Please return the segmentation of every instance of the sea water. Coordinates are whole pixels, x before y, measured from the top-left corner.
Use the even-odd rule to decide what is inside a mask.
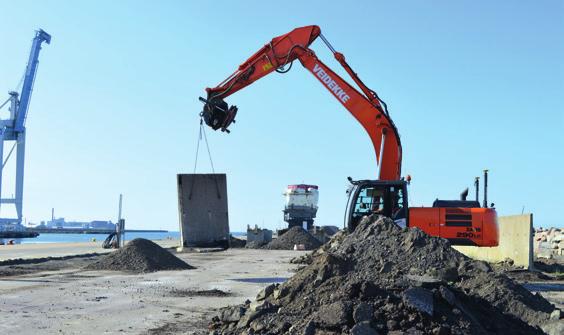
[[[32,238],[10,239],[0,239],[0,241],[8,242],[8,240],[13,240],[15,244],[51,243],[61,243],[84,242],[89,242],[93,241],[102,242],[107,238],[108,234],[90,234],[86,233],[82,234],[65,233],[61,234],[53,233],[41,233],[38,237]],[[174,239],[178,240],[181,234],[177,231],[171,231],[167,232],[125,232],[125,240],[128,241],[137,238],[144,238],[150,240],[157,240]],[[232,232],[232,236],[245,236],[245,232]]]

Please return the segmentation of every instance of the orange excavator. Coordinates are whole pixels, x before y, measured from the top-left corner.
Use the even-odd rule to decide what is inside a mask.
[[[274,38],[246,61],[230,76],[214,88],[207,88],[207,97],[199,99],[205,104],[201,116],[206,124],[213,129],[228,132],[230,125],[234,122],[238,110],[236,106],[229,106],[224,99],[269,74],[275,72],[284,73],[289,71],[294,61],[298,60],[357,120],[365,129],[373,144],[377,163],[376,180],[353,180],[349,177],[352,186],[349,190],[349,198],[345,219],[347,227],[353,231],[363,216],[373,213],[377,213],[390,217],[401,226],[417,227],[431,235],[445,238],[455,245],[498,246],[497,215],[495,209],[487,206],[487,190],[484,194],[484,203],[482,208],[476,196],[476,201],[466,200],[468,190],[462,193],[460,200],[436,200],[432,207],[408,207],[408,186],[411,177],[401,177],[402,149],[399,133],[388,112],[386,103],[372,90],[366,86],[348,64],[343,54],[336,51],[322,34],[318,26],[313,25],[298,28],[286,34]],[[357,90],[324,64],[309,47],[319,37],[325,43],[338,61],[361,90]],[[487,171],[485,177],[485,191],[487,188]],[[476,182],[476,193],[479,188]]]

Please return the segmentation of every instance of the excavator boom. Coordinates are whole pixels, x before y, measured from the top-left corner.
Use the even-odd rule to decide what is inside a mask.
[[[261,78],[275,71],[283,73],[288,71],[293,61],[297,60],[314,75],[335,98],[354,116],[367,132],[372,142],[376,158],[378,169],[375,174],[377,179],[384,180],[398,180],[401,176],[401,144],[397,129],[374,91],[367,88],[346,62],[344,56],[336,51],[327,43],[338,61],[361,89],[362,93],[352,86],[321,61],[309,47],[316,38],[322,36],[319,26],[307,26],[295,29],[287,34],[274,38],[246,61],[230,76],[216,87],[207,89],[207,99],[200,98],[205,104],[202,114],[206,123],[214,129],[227,130],[237,110],[234,106],[229,107],[224,99]]]
[[[238,67],[234,73],[214,88],[207,88],[208,99],[224,99],[261,78],[277,70],[285,65],[293,62],[297,57],[295,51],[295,47],[308,48],[311,43],[320,35],[320,28],[316,26],[308,26],[295,29],[289,33],[274,38],[268,43]]]

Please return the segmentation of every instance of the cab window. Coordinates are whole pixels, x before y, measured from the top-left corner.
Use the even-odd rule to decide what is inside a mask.
[[[393,220],[404,218],[406,217],[405,202],[403,191],[404,190],[400,188],[396,188],[395,190],[391,192],[392,200],[392,207],[391,216]]]
[[[383,197],[383,193],[381,190],[377,190],[371,187],[364,187],[359,193],[355,206],[353,215],[358,215],[363,216],[368,215],[375,212],[382,211],[384,207]]]

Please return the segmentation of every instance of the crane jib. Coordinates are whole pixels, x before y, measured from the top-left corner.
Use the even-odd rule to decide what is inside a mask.
[[[342,103],[346,103],[350,98],[346,91],[345,91],[332,79],[330,75],[326,73],[320,65],[316,64],[315,63],[313,71],[326,86],[335,94]]]

